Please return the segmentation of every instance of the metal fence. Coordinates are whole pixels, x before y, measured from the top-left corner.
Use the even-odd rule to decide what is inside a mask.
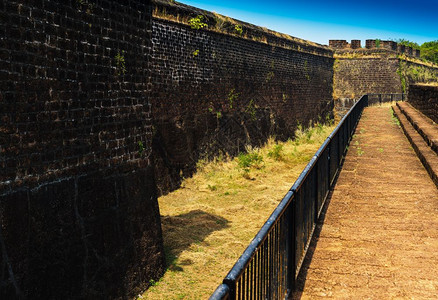
[[[338,172],[347,148],[363,110],[368,104],[368,96],[364,95],[347,113],[319,149],[290,189],[230,271],[221,284],[211,296],[210,300],[221,299],[276,299],[287,298],[294,289],[295,283],[314,231],[316,223]]]
[[[368,94],[368,104],[371,105],[380,105],[383,103],[388,103],[396,101],[404,101],[406,97],[407,96],[403,93],[391,93],[387,94]]]

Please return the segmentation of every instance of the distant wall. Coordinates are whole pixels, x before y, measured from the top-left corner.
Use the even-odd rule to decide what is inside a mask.
[[[1,1],[0,6],[0,86],[0,257],[2,269],[0,281],[0,299],[14,299],[20,297],[49,299],[92,298],[111,298],[132,295],[162,274],[164,258],[153,168],[148,159],[151,152],[152,130],[150,96],[151,10],[149,1],[132,1],[120,3],[116,1],[46,1]],[[139,149],[139,141],[145,149]]]
[[[421,61],[417,59],[404,56],[398,56],[395,51],[383,49],[362,49],[350,50],[346,49],[336,50],[335,54],[334,73],[334,99],[346,98],[355,99],[366,93],[398,93],[407,92],[410,84],[420,83],[435,82],[438,80],[438,67]]]
[[[408,102],[412,104],[414,107],[430,118],[435,122],[438,123],[438,85],[433,86],[425,85],[410,85],[409,90],[408,98]]]
[[[170,20],[164,20],[162,16],[153,19],[153,81],[154,91],[151,98],[154,121],[154,149],[157,172],[158,183],[162,194],[177,187],[182,176],[189,176],[194,170],[198,159],[223,152],[229,152],[232,156],[245,149],[245,145],[262,145],[270,135],[284,140],[292,136],[298,124],[308,125],[310,121],[324,120],[332,109],[333,59],[331,50],[326,47],[311,44],[301,40],[282,38],[255,26],[235,20],[230,32],[218,32],[212,28],[194,30],[188,25]],[[205,22],[215,22],[215,17],[210,13],[179,4],[164,9],[181,18],[197,16],[202,13]],[[242,34],[232,31],[236,24],[241,24]],[[164,10],[159,2],[157,8],[160,11]]]
[[[364,94],[369,93],[402,93],[402,87],[400,77],[397,73],[399,66],[399,59],[391,57],[365,57],[353,57],[337,58],[334,65],[334,99],[343,98],[357,99]]]
[[[414,49],[411,47],[406,46],[393,41],[381,40],[374,39],[366,40],[365,47],[367,49],[383,49],[393,51],[398,53],[407,55],[411,56],[420,57],[420,49]],[[345,40],[329,40],[329,46],[334,49],[340,50],[359,49],[361,48],[361,40],[351,40],[351,43],[349,43]]]

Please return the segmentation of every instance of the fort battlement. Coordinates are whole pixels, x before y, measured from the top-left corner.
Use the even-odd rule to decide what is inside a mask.
[[[392,41],[373,39],[368,39],[365,43],[365,49],[381,49],[393,51],[400,54],[404,54],[409,56],[420,57],[420,50],[400,44],[396,42]],[[353,50],[357,49],[361,49],[361,40],[351,40],[351,43],[349,43],[345,40],[329,40],[329,46],[336,50],[346,50],[350,49]]]

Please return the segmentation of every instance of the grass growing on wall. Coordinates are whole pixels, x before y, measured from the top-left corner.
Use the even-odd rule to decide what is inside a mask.
[[[399,67],[397,73],[400,77],[403,92],[406,92],[409,84],[414,83],[421,83],[438,82],[438,68],[434,68],[424,65],[414,63],[410,63],[400,58],[399,63]]]
[[[216,288],[289,189],[313,155],[334,127],[318,125],[308,130],[297,129],[296,138],[283,143],[277,143],[271,138],[263,148],[247,148],[247,152],[233,159],[219,158],[212,162],[198,162],[198,172],[192,177],[184,180],[180,189],[158,199],[159,200],[167,262],[167,271],[160,281],[150,283],[151,288],[139,298],[146,299],[207,299]]]

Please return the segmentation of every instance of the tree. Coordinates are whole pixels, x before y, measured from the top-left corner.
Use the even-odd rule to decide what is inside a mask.
[[[427,42],[426,42],[421,45],[420,49],[421,57],[425,59],[435,63],[438,64],[438,40],[435,41]]]
[[[420,45],[419,47],[418,43],[414,42],[404,39],[400,39],[396,40],[397,43],[405,46],[410,47],[413,49],[420,49]]]

